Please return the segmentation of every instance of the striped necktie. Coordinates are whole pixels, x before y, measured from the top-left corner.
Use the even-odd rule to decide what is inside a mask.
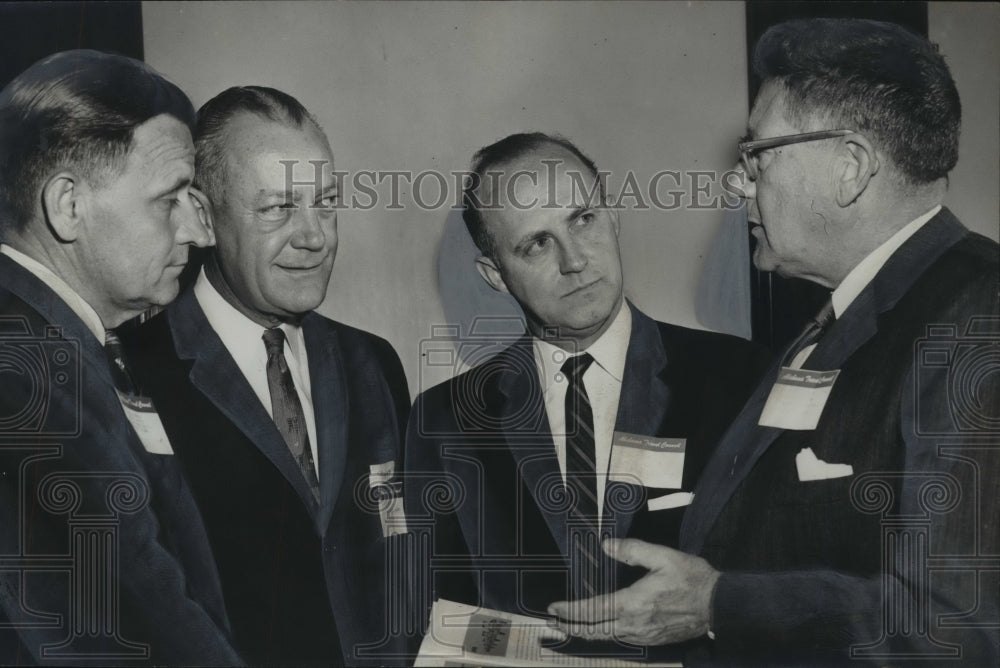
[[[566,488],[572,502],[568,523],[570,543],[570,573],[572,590],[577,598],[586,598],[602,593],[603,553],[600,546],[601,532],[597,491],[597,477],[593,413],[583,376],[594,360],[587,352],[567,360],[561,369],[568,382],[565,403],[566,439]]]
[[[266,370],[272,406],[272,417],[305,479],[316,501],[320,500],[319,487],[303,410],[290,373],[284,353],[285,333],[278,327],[265,330],[262,337],[267,353],[267,361]]]

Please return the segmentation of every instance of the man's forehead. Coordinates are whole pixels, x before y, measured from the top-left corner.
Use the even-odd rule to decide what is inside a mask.
[[[127,158],[125,170],[133,176],[145,179],[151,187],[159,188],[164,187],[164,182],[169,181],[174,185],[190,180],[194,171],[195,151],[191,135],[187,125],[172,116],[164,114],[148,120],[135,128],[131,148]]]
[[[289,185],[312,186],[316,181],[317,170],[322,174],[324,183],[333,179],[334,157],[324,134],[310,122],[305,122],[301,127],[274,121],[250,114],[241,114],[226,126],[226,144],[230,169],[237,172],[251,168],[257,175],[272,179],[290,179]]]
[[[780,83],[774,80],[766,80],[761,86],[750,113],[748,124],[748,133],[754,138],[761,138],[765,136],[763,132],[767,127],[784,121],[786,116],[786,106],[784,90]]]
[[[162,158],[172,158],[181,155],[193,158],[194,148],[191,133],[186,125],[171,115],[162,114],[146,121],[136,127],[134,131],[130,153],[139,161],[146,163]]]
[[[595,175],[576,155],[562,147],[554,144],[545,146],[486,170],[483,186],[484,201],[493,202],[505,207],[514,204],[521,209],[547,206],[581,207],[594,206],[597,202],[588,197],[594,190]],[[511,202],[512,196],[517,202]]]

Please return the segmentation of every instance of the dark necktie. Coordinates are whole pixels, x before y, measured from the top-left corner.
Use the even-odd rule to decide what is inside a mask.
[[[597,492],[597,479],[593,411],[582,377],[594,360],[587,352],[567,360],[561,369],[568,381],[565,402],[566,442],[566,486],[572,500],[568,525],[570,541],[570,569],[572,589],[577,598],[589,597],[602,593],[601,581],[603,553],[600,547],[600,522]]]
[[[135,386],[126,364],[123,344],[117,335],[113,330],[106,330],[104,347],[108,359],[110,370],[115,387],[124,394],[132,396],[137,394]]]
[[[271,398],[273,419],[311,490],[315,500],[319,501],[319,485],[313,461],[303,410],[290,373],[284,353],[285,333],[279,328],[265,329],[262,337],[267,351],[267,363],[266,368],[269,390]]]
[[[831,298],[824,305],[816,315],[806,325],[804,329],[791,345],[783,357],[781,366],[789,366],[803,349],[817,342],[821,338],[826,328],[834,321],[834,310]]]

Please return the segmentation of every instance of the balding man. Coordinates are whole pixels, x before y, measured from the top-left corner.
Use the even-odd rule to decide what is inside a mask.
[[[271,88],[249,86],[226,89],[199,109],[196,139],[198,179],[210,202],[207,213],[218,240],[196,281],[166,311],[141,327],[131,345],[139,385],[154,398],[203,512],[220,574],[236,645],[249,662],[262,665],[354,665],[399,663],[404,649],[390,633],[389,609],[403,603],[400,589],[390,590],[387,554],[393,534],[405,530],[393,524],[390,512],[409,397],[399,359],[387,341],[314,312],[326,296],[337,248],[337,184],[330,144],[314,117],[292,96]]]

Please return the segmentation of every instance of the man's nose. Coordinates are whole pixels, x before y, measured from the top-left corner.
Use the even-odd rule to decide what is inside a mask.
[[[560,269],[562,273],[575,273],[581,271],[587,266],[588,260],[587,254],[583,244],[571,238],[562,245],[562,250],[560,260]]]
[[[204,195],[191,189],[188,197],[181,194],[178,214],[180,219],[175,237],[177,245],[185,245],[190,244],[200,248],[215,245],[215,239],[208,220],[208,202]]]
[[[723,189],[730,195],[744,199],[750,199],[754,197],[755,191],[755,182],[751,180],[746,170],[741,161],[738,161],[731,169],[724,174],[723,179]]]
[[[291,238],[291,245],[296,248],[311,250],[320,250],[326,245],[326,235],[321,218],[321,212],[328,217],[333,216],[334,223],[336,214],[316,206],[305,204],[298,207],[296,211],[296,219],[295,223],[297,227]]]

